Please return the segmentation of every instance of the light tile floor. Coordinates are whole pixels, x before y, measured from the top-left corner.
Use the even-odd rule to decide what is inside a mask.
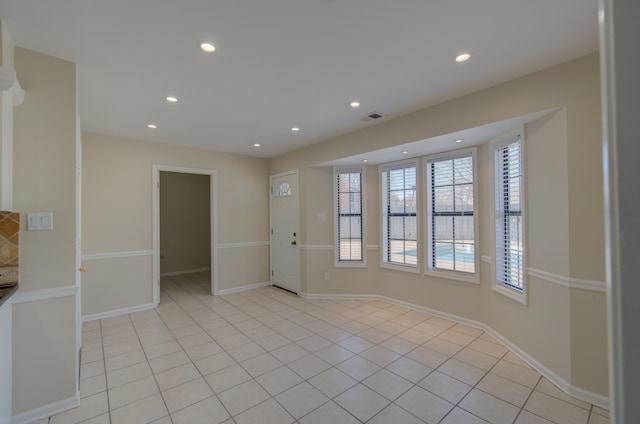
[[[306,300],[271,286],[215,298],[209,295],[209,274],[202,273],[162,278],[161,304],[157,309],[84,323],[80,407],[49,418],[48,423],[137,423],[289,424],[368,423],[374,424],[411,423],[473,424],[478,423],[515,423],[600,424],[609,422],[607,411],[567,396],[492,337],[478,329],[380,301]]]

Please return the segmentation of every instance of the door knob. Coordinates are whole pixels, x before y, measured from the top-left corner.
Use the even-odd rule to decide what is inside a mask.
[[[86,268],[85,266],[81,266],[79,269],[80,272],[86,272]]]
[[[297,245],[297,242],[296,241],[292,241],[291,244],[292,245]]]

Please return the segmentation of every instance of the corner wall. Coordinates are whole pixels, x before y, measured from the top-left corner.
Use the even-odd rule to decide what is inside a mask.
[[[14,209],[22,214],[20,264],[20,289],[13,299],[13,413],[15,422],[23,422],[30,412],[55,404],[71,407],[77,401],[76,312],[76,153],[76,64],[21,48],[15,48],[15,67],[21,83],[26,92],[24,104],[14,109]],[[26,212],[53,212],[53,231],[26,232]]]
[[[124,312],[152,305],[152,164],[203,169],[217,170],[218,273],[220,291],[269,281],[269,256],[268,167],[267,160],[200,149],[87,133],[83,133],[82,226],[83,263],[88,271],[83,275],[82,310],[85,317],[96,317],[116,311]]]
[[[598,56],[594,54],[484,90],[271,159],[270,174],[299,169],[301,198],[301,236],[305,245],[333,245],[333,231],[318,231],[314,218],[318,212],[333,211],[331,170],[312,167],[316,164],[559,107],[555,113],[528,124],[525,129],[525,152],[527,183],[527,245],[529,305],[521,305],[493,291],[491,265],[493,251],[491,214],[493,182],[490,149],[485,145],[478,150],[480,232],[477,252],[488,260],[480,265],[481,285],[476,285],[379,268],[378,251],[370,252],[367,270],[334,269],[331,252],[309,251],[302,258],[302,289],[310,294],[378,294],[482,323],[496,331],[560,379],[564,388],[600,401],[608,394],[606,347],[607,343],[604,284],[604,257],[600,119]],[[380,234],[377,167],[368,166],[368,235],[370,242]],[[323,282],[321,270],[331,272],[331,282]],[[326,224],[333,225],[331,212]]]

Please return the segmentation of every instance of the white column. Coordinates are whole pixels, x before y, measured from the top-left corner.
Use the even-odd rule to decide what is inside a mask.
[[[603,127],[604,133],[604,174],[607,276],[608,294],[611,418],[611,423],[640,423],[640,403],[638,399],[640,392],[640,334],[638,330],[640,290],[637,265],[640,254],[640,198],[639,194],[640,178],[638,167],[640,160],[640,121],[637,116],[640,109],[640,58],[637,53],[640,36],[640,2],[636,0],[600,0],[601,51]]]
[[[14,44],[5,23],[0,20],[0,94],[1,98],[0,109],[0,210],[7,211],[11,211],[13,207],[12,201],[13,169],[13,107],[17,106],[23,102],[24,98],[24,93],[17,79],[14,67]]]
[[[2,98],[2,113],[1,111],[2,121],[1,127],[2,129],[0,143],[0,210],[9,211],[13,210],[12,197],[13,153],[13,102],[11,92],[3,90],[1,94]]]

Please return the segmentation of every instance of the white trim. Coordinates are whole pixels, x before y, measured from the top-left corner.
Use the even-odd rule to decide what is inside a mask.
[[[481,258],[481,260],[483,263],[490,264],[492,263],[492,258],[490,256],[486,255],[482,255]]]
[[[301,250],[314,251],[330,251],[334,250],[334,246],[332,245],[304,245],[300,244],[299,247]],[[379,245],[367,245],[366,248],[369,251],[374,251],[379,249]]]
[[[12,424],[26,424],[58,414],[79,406],[80,404],[80,394],[77,390],[74,396],[55,402],[27,411],[12,416],[11,421]]]
[[[332,251],[334,250],[334,246],[330,245],[302,245],[303,244],[299,245],[300,250],[319,251]]]
[[[517,290],[497,281],[496,272],[497,262],[493,263],[491,274],[491,283],[493,291],[520,303],[528,306],[527,257],[528,247],[527,243],[528,239],[527,235],[527,201],[528,197],[527,182],[528,178],[527,169],[527,157],[524,126],[521,126],[511,133],[490,142],[491,159],[492,201],[490,226],[491,230],[492,247],[493,257],[497,258],[496,233],[496,198],[497,192],[496,187],[497,183],[496,178],[496,154],[497,150],[513,143],[519,141],[520,145],[520,163],[521,167],[520,188],[521,219],[522,223],[522,243],[523,247],[522,268],[523,287],[521,291]]]
[[[419,263],[418,265],[402,264],[391,263],[383,261],[383,255],[382,253],[381,258],[380,268],[388,269],[416,274],[422,274],[420,268]]]
[[[363,301],[380,300],[382,296],[376,295],[352,295],[330,294],[316,294],[310,293],[298,292],[299,296],[306,299],[319,300],[361,300]]]
[[[151,250],[141,250],[139,251],[127,251],[104,253],[90,254],[86,254],[81,257],[82,261],[98,260],[107,259],[112,259],[132,257],[145,256],[151,256],[154,252]]]
[[[425,232],[423,239],[426,241],[426,248],[424,252],[424,274],[454,280],[470,283],[480,284],[480,259],[477,250],[475,249],[478,245],[479,236],[478,183],[477,147],[476,146],[434,154],[422,157],[422,161],[421,178],[423,178],[426,185],[426,196],[424,196],[424,205],[426,225],[424,226]],[[474,272],[464,272],[453,270],[449,270],[442,268],[436,268],[431,266],[434,253],[431,237],[432,231],[432,205],[431,198],[433,197],[431,179],[429,169],[432,163],[463,158],[470,157],[472,162],[472,173],[473,179],[472,183],[473,193],[474,253]]]
[[[1,98],[1,103],[2,115],[1,120],[2,126],[0,138],[0,151],[2,156],[0,159],[0,172],[2,177],[0,183],[0,206],[2,210],[9,211],[13,210],[13,155],[14,143],[13,120],[13,110],[12,99],[10,93],[2,91],[0,94]]]
[[[378,167],[379,192],[380,198],[379,208],[380,216],[379,229],[381,236],[381,245],[379,257],[381,268],[391,269],[413,273],[421,273],[424,260],[423,256],[422,235],[422,222],[423,184],[421,176],[421,163],[419,158],[412,158],[393,162],[381,164]],[[387,187],[383,174],[398,169],[408,168],[415,167],[416,173],[416,185],[415,189],[416,197],[416,265],[388,262],[385,256],[387,252],[388,244],[386,239],[387,229],[386,230],[387,223],[385,219],[385,202]]]
[[[608,410],[609,408],[609,398],[605,396],[583,389],[571,385],[571,384],[528,354],[523,350],[487,325],[481,324],[481,328],[491,335],[499,341],[541,374],[561,390],[567,394],[578,399]]]
[[[164,165],[152,164],[152,209],[153,234],[152,238],[153,242],[152,253],[152,286],[153,302],[155,306],[159,305],[160,299],[160,193],[159,195],[160,172],[165,171],[192,174],[209,175],[210,179],[210,228],[211,254],[210,265],[212,270],[211,281],[211,294],[216,295],[218,291],[218,237],[217,218],[218,214],[217,207],[218,203],[217,194],[217,171],[212,169],[204,169]]]
[[[333,167],[333,197],[334,237],[334,268],[366,268],[367,266],[367,221],[367,206],[366,168],[363,164],[358,166],[344,167]],[[361,230],[361,260],[347,261],[349,260],[341,261],[339,257],[339,210],[340,206],[338,203],[339,190],[337,176],[343,173],[347,173],[360,174],[360,208]]]
[[[220,290],[218,292],[218,296],[241,292],[258,288],[272,285],[273,284],[269,281],[265,282],[246,285],[238,287]]]
[[[533,268],[527,268],[526,270],[528,275],[534,277],[557,284],[561,286],[573,289],[579,289],[606,293],[606,283],[601,281],[589,280],[567,277]]]
[[[11,105],[14,107],[21,105],[24,101],[25,93],[18,80],[14,69],[7,67],[0,67],[0,90],[5,91],[10,95],[11,99]]]
[[[570,277],[569,280],[570,287],[573,289],[579,289],[607,293],[606,282],[593,280],[579,279]]]
[[[148,303],[150,304],[145,304],[136,306],[98,313],[86,315],[82,316],[82,322],[86,322],[113,317],[121,315],[144,311],[156,308],[153,303]]]
[[[564,379],[532,357],[523,350],[486,324],[470,319],[451,314],[434,309],[414,304],[385,296],[377,295],[353,295],[298,293],[301,297],[309,299],[348,300],[362,300],[367,301],[374,300],[378,300],[453,321],[459,323],[480,329],[490,334],[542,375],[567,394],[576,398],[605,409],[609,409],[609,398],[605,396],[580,388],[573,386]]]
[[[526,296],[524,290],[521,292],[504,284],[500,284],[495,282],[494,283],[491,290],[526,306],[528,305]]]
[[[431,277],[448,279],[461,282],[475,284],[480,284],[480,280],[478,276],[478,272],[472,273],[465,273],[457,271],[449,271],[437,269],[432,271],[427,271],[424,273],[425,277]]]
[[[266,246],[270,246],[270,241],[257,241],[253,242],[249,242],[233,243],[222,244],[218,245],[218,249],[223,249],[242,248],[249,247]]]
[[[47,289],[24,291],[18,290],[11,299],[12,303],[15,304],[44,300],[73,296],[77,295],[79,290],[79,286],[75,285],[71,285]]]
[[[638,407],[633,408],[629,403],[636,404],[638,381],[637,375],[629,372],[632,368],[629,362],[636,348],[630,349],[629,346],[637,346],[637,333],[631,324],[624,321],[625,317],[636,317],[637,313],[628,311],[635,306],[636,299],[626,300],[625,294],[632,293],[631,287],[634,283],[624,273],[629,262],[634,260],[634,250],[626,254],[626,260],[622,259],[622,252],[626,251],[621,230],[638,228],[631,220],[624,224],[620,215],[622,208],[620,204],[621,192],[636,181],[621,178],[620,173],[628,171],[630,164],[620,156],[623,148],[627,151],[626,157],[633,161],[637,155],[630,147],[633,139],[618,128],[619,121],[626,129],[635,130],[629,122],[635,116],[618,114],[618,107],[622,110],[628,108],[630,97],[623,99],[618,97],[616,82],[620,84],[624,78],[617,79],[625,74],[628,81],[636,74],[633,70],[638,68],[637,58],[624,58],[622,46],[633,38],[631,22],[636,16],[632,14],[614,16],[633,2],[618,3],[613,0],[599,0],[599,31],[601,90],[601,103],[603,135],[603,170],[606,283],[608,288],[607,297],[609,381],[609,390],[611,399],[610,418],[612,423],[629,422],[638,417]],[[614,35],[621,38],[617,47]],[[614,24],[620,25],[620,29],[616,34]],[[637,89],[631,89],[629,96],[633,96]]]
[[[212,269],[209,267],[201,267],[203,268],[199,268],[184,270],[174,271],[161,273],[160,276],[163,277],[173,276],[186,274],[193,273],[210,271]]]

